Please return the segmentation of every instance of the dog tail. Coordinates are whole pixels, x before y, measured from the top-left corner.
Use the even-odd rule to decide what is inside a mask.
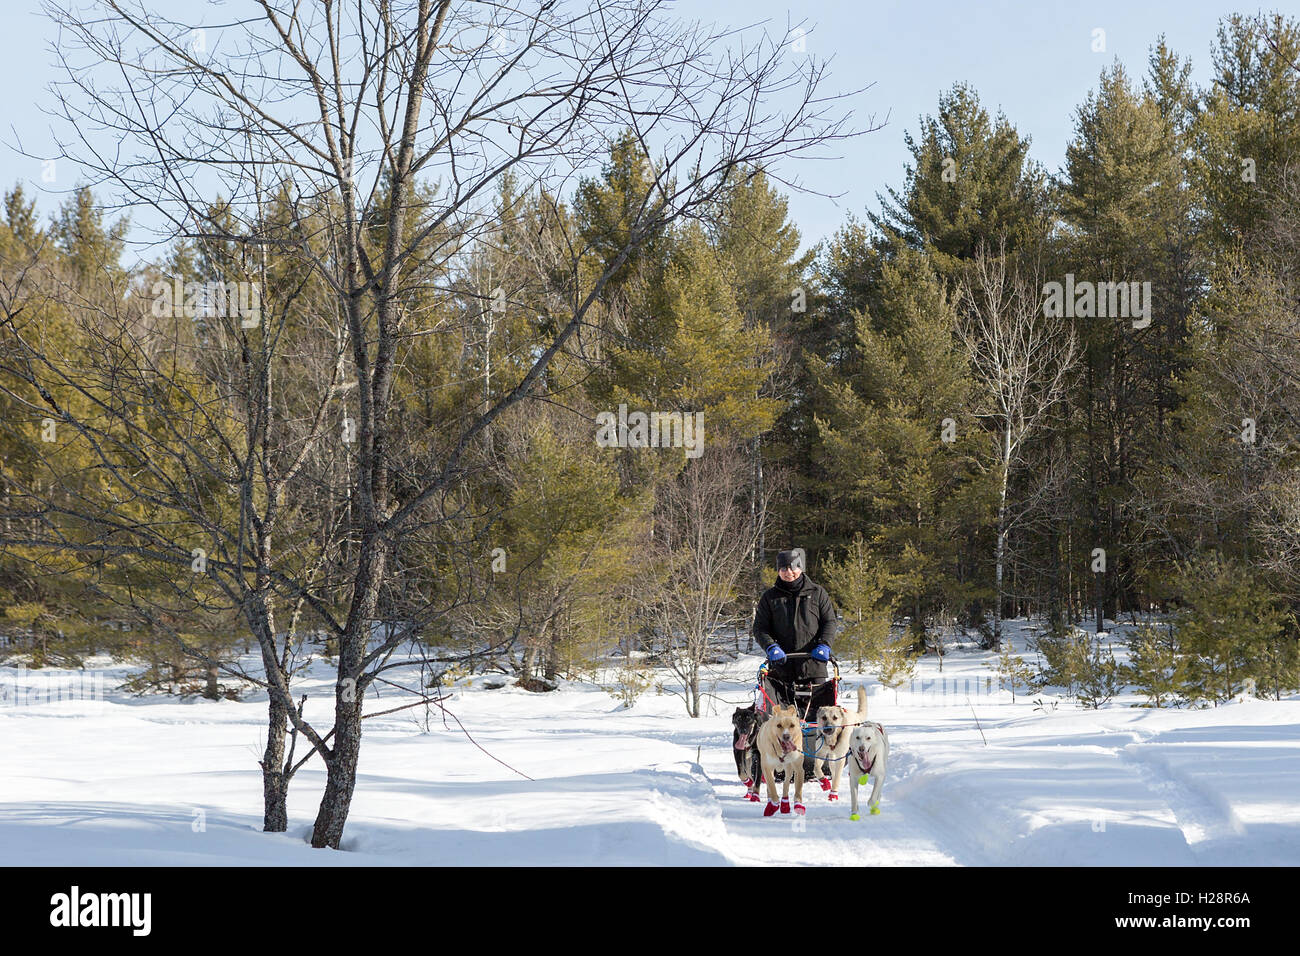
[[[859,723],[865,720],[867,716],[867,695],[863,686],[859,685],[857,690],[858,708],[857,713],[854,718],[854,722]]]

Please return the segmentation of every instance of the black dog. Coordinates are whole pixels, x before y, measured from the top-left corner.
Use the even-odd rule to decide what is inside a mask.
[[[760,782],[761,770],[756,741],[759,728],[770,715],[756,710],[754,705],[744,708],[737,708],[733,714],[733,752],[739,777],[747,789],[746,798],[752,801],[759,800],[757,791]]]

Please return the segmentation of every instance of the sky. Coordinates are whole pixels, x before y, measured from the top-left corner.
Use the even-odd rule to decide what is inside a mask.
[[[784,0],[680,0],[672,5],[681,16],[738,26],[764,23],[770,34],[790,39],[789,26],[800,24],[805,31],[802,54],[829,61],[827,91],[860,91],[848,101],[859,129],[882,123],[884,127],[836,145],[833,159],[792,163],[779,172],[798,181],[809,191],[790,195],[790,214],[808,246],[831,235],[852,214],[878,209],[877,193],[902,185],[907,154],[903,132],[917,130],[921,115],[936,113],[939,95],[961,81],[972,85],[991,112],[1002,110],[1021,133],[1031,138],[1031,155],[1051,172],[1059,171],[1073,128],[1075,111],[1095,86],[1100,72],[1117,58],[1134,78],[1143,75],[1150,47],[1163,35],[1173,50],[1193,61],[1193,81],[1204,86],[1210,79],[1210,55],[1219,19],[1233,12],[1276,11],[1300,18],[1300,0],[1275,0],[1264,8],[1225,0],[1087,0],[901,0],[817,0],[801,5]],[[47,216],[78,181],[77,170],[55,164],[52,183],[42,161],[50,147],[47,85],[57,77],[51,45],[54,38],[40,0],[4,0],[5,55],[0,58],[0,82],[8,94],[0,114],[0,189],[21,182]],[[243,5],[236,0],[155,0],[149,6],[196,26],[225,22]],[[88,0],[63,0],[82,7]]]

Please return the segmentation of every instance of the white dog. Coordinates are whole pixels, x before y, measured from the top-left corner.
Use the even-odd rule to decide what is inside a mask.
[[[851,786],[851,811],[850,820],[860,820],[858,794],[859,786],[866,783],[868,776],[872,777],[873,787],[868,803],[870,815],[878,815],[881,789],[886,771],[889,749],[888,737],[882,724],[867,722],[853,729],[848,754],[848,770]]]

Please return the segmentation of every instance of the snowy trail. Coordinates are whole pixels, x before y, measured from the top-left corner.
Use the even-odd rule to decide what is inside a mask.
[[[1120,757],[1133,765],[1146,785],[1164,801],[1192,852],[1198,855],[1215,852],[1217,841],[1238,840],[1244,835],[1244,828],[1230,807],[1213,793],[1197,785],[1194,780],[1173,769],[1155,748],[1135,742],[1120,751]]]
[[[513,687],[458,686],[449,706],[486,752],[478,748],[452,723],[411,710],[369,720],[343,854],[312,851],[305,842],[325,777],[318,762],[308,764],[290,787],[288,834],[261,833],[261,781],[257,763],[264,741],[265,703],[133,698],[114,689],[127,671],[117,664],[107,668],[104,700],[62,700],[30,695],[55,673],[0,673],[0,864],[367,865],[485,864],[974,866],[1300,865],[1300,700],[1247,701],[1201,710],[1143,710],[1131,696],[1094,711],[1057,697],[1045,705],[982,692],[990,655],[971,651],[949,654],[943,672],[922,660],[915,688],[886,692],[868,677],[846,673],[842,695],[867,685],[871,718],[887,726],[892,749],[879,816],[850,822],[848,781],[833,805],[814,784],[804,790],[807,815],[762,817],[762,805],[744,801],[731,752],[731,708],[750,699],[756,655],[719,667],[703,718],[688,718],[678,696],[648,692],[627,709],[594,684],[566,684],[555,693],[532,694]],[[303,682],[308,720],[328,724],[334,675],[324,661]],[[388,693],[373,703],[379,710],[396,702]]]
[[[804,801],[808,808],[806,816],[761,816],[765,802],[753,803],[743,799],[744,788],[736,776],[732,755],[714,749],[705,759],[704,772],[712,784],[728,839],[723,849],[730,859],[740,865],[807,864],[866,866],[918,866],[955,865],[958,861],[935,842],[929,822],[905,797],[907,780],[917,763],[907,751],[891,752],[889,775],[882,791],[881,813],[876,817],[863,813],[861,821],[850,821],[848,781],[845,777],[840,802],[831,803],[817,784],[805,783]],[[864,810],[868,788],[859,793]]]

